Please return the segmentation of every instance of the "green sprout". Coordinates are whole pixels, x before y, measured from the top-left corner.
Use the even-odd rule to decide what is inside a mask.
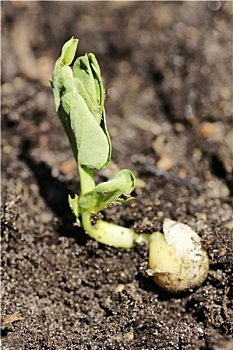
[[[99,66],[94,54],[90,53],[80,57],[75,61],[72,69],[69,65],[73,62],[78,43],[78,39],[71,38],[63,47],[61,55],[55,64],[52,80],[52,84],[56,111],[58,115],[69,140],[77,166],[80,180],[81,194],[74,197],[69,196],[69,203],[76,218],[77,224],[83,227],[87,234],[99,242],[116,247],[127,248],[133,247],[135,241],[147,240],[148,235],[137,235],[133,230],[113,224],[108,223],[102,220],[98,220],[93,226],[91,218],[113,203],[123,203],[133,198],[130,195],[135,186],[135,179],[133,174],[129,169],[124,169],[120,171],[106,182],[96,185],[94,179],[93,170],[99,170],[107,166],[111,157],[111,144],[109,135],[107,130],[104,106],[104,89]]]
[[[73,199],[70,195],[68,200],[78,225],[83,228],[88,235],[101,243],[119,248],[132,248],[136,243],[145,242],[149,250],[149,259],[150,273],[156,282],[163,288],[163,280],[160,274],[168,276],[164,289],[177,292],[194,286],[190,282],[185,286],[180,287],[167,282],[175,274],[178,282],[183,278],[182,263],[174,253],[174,231],[170,228],[175,225],[169,221],[164,222],[165,235],[157,232],[150,235],[149,233],[137,234],[134,230],[98,219],[97,214],[107,207],[114,203],[122,203],[132,199],[131,194],[135,186],[135,178],[132,172],[127,169],[121,170],[107,181],[96,185],[94,178],[94,171],[99,170],[107,166],[111,157],[111,141],[107,130],[104,106],[104,89],[99,66],[94,54],[90,53],[76,59],[71,69],[71,65],[74,59],[79,39],[72,38],[64,44],[60,57],[55,64],[51,83],[53,90],[56,111],[67,135],[76,162],[80,180],[80,195],[76,194]],[[163,253],[170,265],[166,267],[163,258]],[[206,276],[204,272],[201,277],[201,283]],[[166,239],[166,231],[170,231],[167,235],[168,239]],[[170,239],[173,247],[168,243]],[[178,225],[175,231],[179,230]],[[187,243],[188,248],[192,250]],[[203,258],[206,259],[206,253]]]

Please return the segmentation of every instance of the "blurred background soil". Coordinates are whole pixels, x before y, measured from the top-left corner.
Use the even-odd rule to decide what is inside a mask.
[[[232,195],[232,153],[233,131],[232,127],[231,44],[232,2],[134,2],[2,1],[2,260],[2,306],[1,310],[2,330],[2,350],[41,349],[55,350],[74,349],[196,349],[229,350],[233,348],[232,333]],[[108,179],[119,168],[130,168],[138,179],[133,201],[104,211],[105,219],[132,228],[139,232],[161,230],[163,219],[167,217],[189,224],[202,238],[210,258],[210,273],[205,283],[198,289],[176,296],[168,294],[159,289],[147,275],[147,249],[142,245],[130,250],[119,250],[96,243],[76,227],[67,203],[67,195],[79,192],[79,181],[69,145],[54,108],[50,81],[54,62],[60,54],[61,46],[72,36],[79,38],[78,56],[92,51],[99,61],[106,91],[107,122],[113,146],[112,162],[108,168],[96,173],[96,182]]]

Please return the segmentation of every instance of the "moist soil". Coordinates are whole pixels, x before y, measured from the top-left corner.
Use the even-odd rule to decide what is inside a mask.
[[[232,333],[232,206],[232,116],[231,93],[231,50],[230,46],[232,7],[231,2],[43,2],[32,1],[18,2],[2,2],[2,285],[2,350],[41,349],[55,350],[74,349],[196,349],[229,350],[233,348]],[[72,36],[80,38],[78,56],[92,51],[97,56],[102,72],[106,93],[107,123],[113,146],[112,162],[109,167],[95,174],[96,182],[105,181],[119,168],[130,168],[138,179],[133,201],[106,209],[103,213],[106,220],[143,232],[161,231],[163,219],[167,217],[187,224],[200,235],[210,257],[210,271],[207,279],[200,288],[176,295],[168,294],[157,287],[148,274],[148,252],[144,245],[136,245],[132,250],[118,249],[97,243],[76,226],[67,202],[67,195],[79,193],[79,181],[69,144],[54,109],[52,93],[49,83],[54,62],[58,58],[62,44]]]

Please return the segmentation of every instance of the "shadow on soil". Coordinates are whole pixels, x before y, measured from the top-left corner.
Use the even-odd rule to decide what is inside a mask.
[[[19,159],[25,163],[32,172],[36,179],[39,188],[40,194],[43,199],[48,207],[53,211],[55,215],[59,220],[58,231],[61,236],[72,237],[76,240],[79,245],[85,245],[87,238],[83,230],[78,228],[74,226],[74,218],[71,212],[68,202],[68,194],[72,194],[72,190],[70,188],[68,183],[60,181],[59,179],[53,176],[51,170],[45,162],[41,161],[38,162],[33,159],[30,154],[31,146],[31,141],[28,139],[24,139],[21,144],[20,150]]]

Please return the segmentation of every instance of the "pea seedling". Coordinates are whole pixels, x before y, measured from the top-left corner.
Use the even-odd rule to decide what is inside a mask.
[[[167,250],[164,235],[159,233],[151,234],[136,234],[133,230],[100,220],[92,225],[92,217],[113,203],[122,203],[132,199],[130,193],[134,190],[135,180],[133,173],[127,169],[123,169],[107,181],[96,185],[93,172],[107,166],[111,157],[111,141],[107,130],[104,106],[104,90],[99,66],[94,54],[90,53],[76,59],[72,68],[70,66],[74,59],[79,39],[72,38],[64,44],[60,57],[55,64],[51,83],[53,90],[56,111],[58,115],[69,140],[77,165],[80,181],[81,193],[73,198],[69,196],[68,200],[76,219],[77,224],[83,228],[89,236],[101,243],[119,248],[132,248],[136,242],[146,242],[149,248],[149,264],[155,280],[161,287],[174,292],[193,287],[192,280],[187,286],[180,288],[176,286],[168,287],[169,283],[164,287],[158,275],[160,270],[158,261],[152,258],[158,254],[158,248],[162,242],[167,260],[173,253],[173,247]],[[206,271],[201,276],[199,286],[207,276]],[[177,262],[176,273],[180,271],[182,262]],[[203,251],[201,259],[208,260],[207,253]],[[173,274],[173,269],[168,267],[169,279]],[[163,263],[163,274],[167,271]],[[174,256],[172,262],[177,259]]]

